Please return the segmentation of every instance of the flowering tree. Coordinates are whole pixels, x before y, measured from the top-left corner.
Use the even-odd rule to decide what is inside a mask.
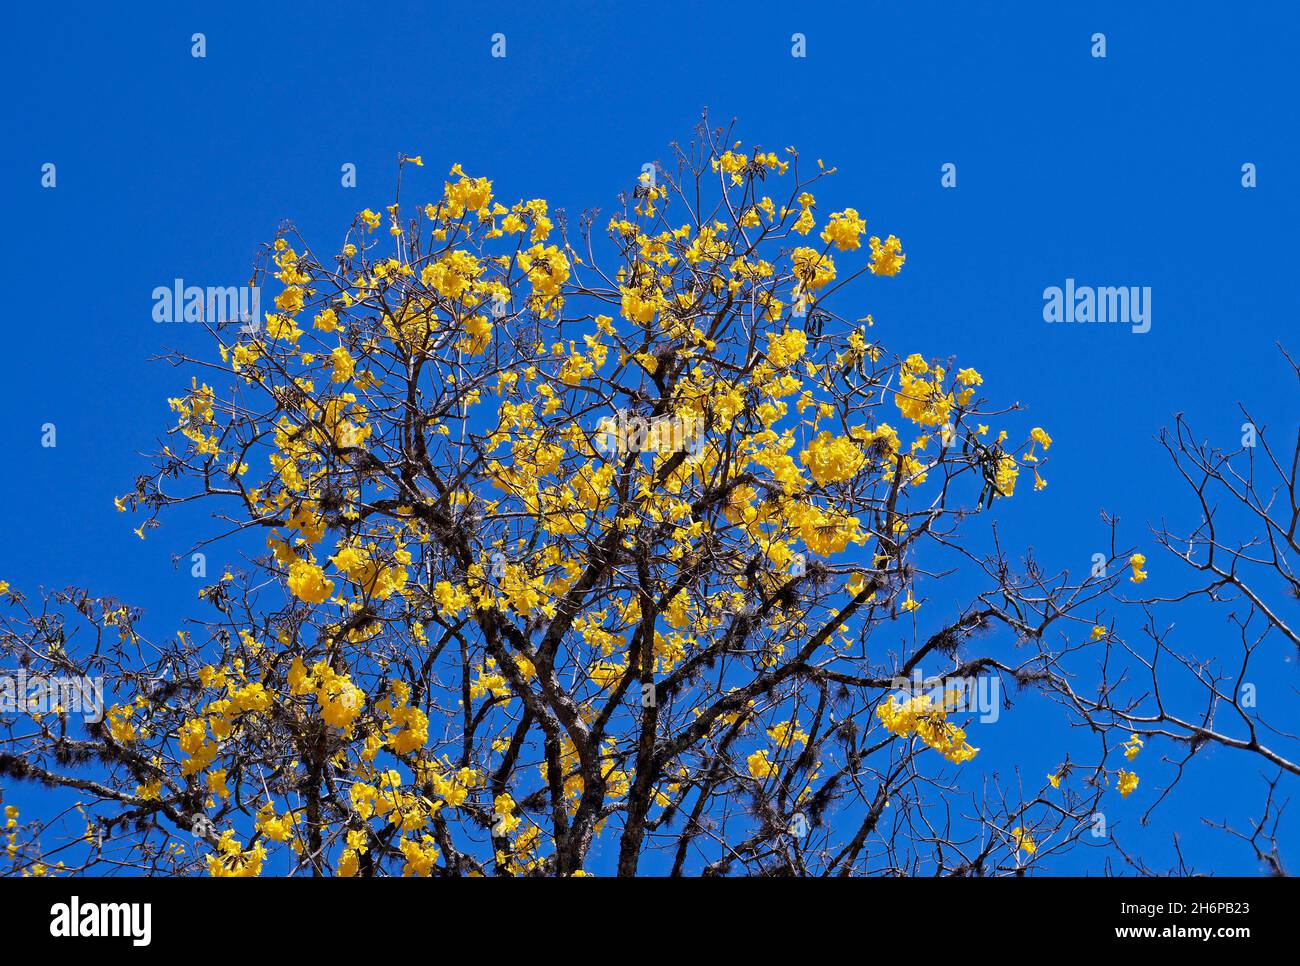
[[[393,205],[360,214],[333,255],[283,228],[256,269],[276,286],[275,309],[260,326],[211,329],[220,359],[174,358],[194,379],[177,399],[171,438],[117,509],[141,514],[144,539],[173,506],[201,502],[219,523],[195,550],[231,549],[228,569],[201,593],[211,616],[173,639],[151,643],[137,629],[139,611],[73,590],[34,603],[6,585],[0,656],[45,677],[103,676],[110,690],[106,719],[83,726],[65,710],[0,719],[0,776],[69,790],[75,803],[26,824],[11,806],[8,855],[14,870],[344,874],[716,874],[1009,873],[1097,839],[1105,799],[1138,787],[1130,762],[1157,727],[1131,705],[1072,690],[1072,671],[1118,646],[1101,613],[1118,586],[1145,579],[1145,558],[1113,545],[1105,566],[1079,580],[1006,555],[985,511],[1042,479],[1051,436],[986,397],[979,371],[877,345],[854,282],[886,285],[906,264],[899,238],[873,236],[852,207],[819,217],[813,191],[833,171],[702,128],[699,141],[643,174],[602,232],[593,213],[572,226],[541,199],[502,204],[489,181],[455,168],[434,201],[409,204],[400,193],[423,159],[403,156]],[[1090,746],[1035,782],[960,781],[981,763],[969,729],[975,714],[996,718],[1014,692],[1084,725]],[[924,688],[906,685],[927,664]]]

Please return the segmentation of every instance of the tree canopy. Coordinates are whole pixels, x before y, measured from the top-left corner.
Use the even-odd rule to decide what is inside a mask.
[[[13,869],[229,875],[1012,874],[1084,845],[1144,869],[1108,836],[1106,803],[1141,789],[1138,755],[1154,739],[1191,756],[1207,741],[1258,755],[1280,774],[1298,769],[1243,703],[1229,671],[1177,657],[1159,632],[1153,601],[1133,604],[1150,564],[1118,531],[1092,569],[1048,574],[1022,548],[1004,549],[989,512],[1046,486],[1051,437],[965,360],[928,358],[874,341],[870,293],[907,268],[902,242],[849,207],[822,215],[813,194],[835,170],[709,129],[639,175],[610,217],[589,211],[573,222],[541,200],[499,201],[491,181],[455,166],[437,191],[418,157],[401,157],[392,205],[359,213],[340,243],[321,248],[284,224],[255,267],[275,306],[254,326],[213,326],[210,358],[172,357],[185,375],[166,442],[116,508],[136,515],[144,540],[180,505],[206,506],[214,523],[195,551],[229,556],[201,593],[210,616],[166,641],[145,638],[139,609],[73,589],[34,599],[5,584],[0,614],[0,659],[46,678],[103,677],[108,710],[99,724],[61,712],[0,716],[0,780],[41,782],[76,794],[76,808],[34,820],[10,806],[7,854]],[[1164,437],[1194,491],[1233,486],[1275,552],[1244,560],[1288,579],[1296,529],[1295,461],[1272,460],[1291,509],[1278,518],[1241,475],[1179,434]],[[1237,599],[1246,660],[1263,632],[1298,643],[1284,613],[1251,584],[1222,537],[1207,529],[1156,541],[1208,577],[1210,604]],[[1051,774],[983,775],[979,748],[1029,702],[1079,728]],[[1202,680],[1206,702],[1186,711],[1159,700],[1164,667]],[[1108,615],[1108,606],[1145,607],[1146,643],[1125,644]]]

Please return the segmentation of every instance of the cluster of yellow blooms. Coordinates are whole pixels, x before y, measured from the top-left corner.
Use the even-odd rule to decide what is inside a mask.
[[[376,704],[376,710],[388,717],[388,744],[396,754],[407,754],[424,748],[428,742],[428,730],[429,722],[427,714],[418,708],[410,706],[411,688],[405,681],[395,680],[391,682],[391,697],[386,697]]]
[[[965,731],[947,720],[949,705],[960,696],[959,692],[948,692],[937,702],[928,694],[915,695],[900,703],[894,694],[876,709],[876,715],[887,730],[900,737],[916,736],[951,762],[962,763],[974,758],[979,750],[967,744]]]
[[[1136,773],[1121,768],[1117,775],[1117,787],[1122,797],[1126,797],[1138,787],[1139,779]],[[1134,734],[1123,745],[1125,759],[1133,761],[1145,745],[1138,735]]]
[[[1133,772],[1121,769],[1118,773],[1117,778],[1117,787],[1122,797],[1127,797],[1137,786],[1139,782],[1139,777]]]
[[[6,832],[6,848],[7,854],[11,859],[17,855],[17,829],[20,812],[16,806],[8,805],[4,811],[6,822],[5,826]]]
[[[221,835],[215,852],[206,857],[206,863],[209,875],[213,877],[243,877],[250,878],[260,876],[268,853],[265,845],[261,842],[256,843],[251,849],[245,850],[233,829],[226,829]]]
[[[849,479],[857,475],[866,461],[866,456],[862,449],[855,441],[845,437],[837,437],[826,431],[822,431],[801,454],[801,459],[819,485],[824,485]]]
[[[777,772],[777,765],[768,759],[768,751],[759,749],[747,757],[747,763],[749,774],[756,779],[765,780]]]
[[[208,666],[201,669],[199,674],[200,682],[205,690],[225,690],[225,697],[213,699],[206,705],[203,715],[189,719],[180,727],[178,737],[179,747],[187,756],[182,765],[182,774],[186,776],[196,774],[209,768],[219,753],[220,743],[227,740],[250,722],[252,717],[270,711],[273,698],[261,682],[248,682],[241,666],[231,675]],[[209,741],[209,729],[213,737]]]
[[[809,739],[807,734],[799,725],[798,721],[793,719],[780,722],[768,728],[766,734],[779,751],[788,751],[796,745],[806,745]],[[769,752],[765,749],[759,749],[747,757],[747,766],[750,776],[763,781],[777,774],[780,766],[769,758]]]
[[[1017,827],[1011,830],[1014,841],[1016,851],[1024,851],[1027,855],[1032,856],[1038,851],[1038,844],[1030,831],[1022,827]]]
[[[327,661],[318,661],[309,671],[300,657],[295,656],[287,676],[289,691],[292,695],[315,695],[322,719],[330,726],[350,735],[355,721],[363,709],[366,697],[363,691],[352,682],[349,675],[340,673]]]

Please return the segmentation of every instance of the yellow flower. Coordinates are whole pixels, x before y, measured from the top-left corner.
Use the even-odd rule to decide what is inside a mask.
[[[1011,456],[1003,454],[997,462],[995,484],[999,495],[1003,497],[1009,497],[1013,495],[1018,477],[1019,466]]]
[[[873,236],[870,240],[872,255],[869,267],[872,272],[879,276],[895,276],[901,270],[906,258],[901,249],[901,240],[890,234],[883,244],[879,238]]]
[[[887,702],[877,708],[876,715],[887,730],[900,737],[918,736],[930,747],[939,752],[949,761],[959,764],[974,758],[979,750],[967,744],[965,730],[946,721],[947,713],[941,705],[933,705],[929,695],[921,694],[910,698],[900,704],[895,695],[891,695]]]
[[[228,828],[222,835],[217,845],[217,852],[206,857],[209,875],[213,877],[256,877],[261,874],[263,863],[267,854],[265,847],[259,842],[252,850],[244,851],[233,830]]]
[[[767,333],[770,345],[767,353],[768,361],[777,368],[784,368],[799,360],[804,354],[807,342],[807,336],[802,330],[793,329],[781,334]]]
[[[338,875],[341,877],[352,877],[356,876],[359,870],[359,858],[357,852],[352,849],[346,849],[340,856],[338,864]]]
[[[823,430],[801,454],[801,460],[819,484],[823,485],[848,479],[856,475],[866,462],[866,456],[856,443],[846,437],[837,437]]]
[[[1118,773],[1118,789],[1122,797],[1125,798],[1139,785],[1139,777],[1134,773],[1121,769]]]
[[[596,661],[589,673],[591,680],[604,690],[616,685],[623,677],[627,670],[626,666],[606,661]]]
[[[1031,856],[1035,854],[1038,847],[1030,831],[1018,826],[1010,832],[1014,837],[1017,851],[1024,851],[1027,855]]]
[[[794,744],[806,744],[809,736],[799,727],[798,721],[783,721],[767,730],[768,737],[780,748],[786,748]]]
[[[273,803],[267,802],[261,808],[256,817],[256,826],[268,840],[276,842],[284,842],[292,832],[293,824],[292,811],[282,816],[277,815]]]
[[[426,876],[433,875],[433,863],[438,861],[438,846],[432,836],[424,835],[418,843],[412,839],[403,839],[398,842],[398,847],[407,858],[406,864],[402,868],[402,875],[409,875]]]
[[[1134,553],[1130,559],[1129,564],[1132,569],[1132,576],[1129,578],[1131,582],[1140,584],[1147,579],[1148,574],[1142,569],[1146,562],[1146,557],[1140,553]]]
[[[942,426],[948,422],[950,410],[956,401],[951,393],[946,390],[942,382],[942,370],[931,370],[919,354],[912,354],[900,368],[898,390],[895,395],[895,404],[903,415],[922,426]]]
[[[794,250],[791,257],[794,275],[800,281],[800,292],[806,291],[815,292],[836,278],[836,269],[830,254],[822,254],[811,248],[801,247]]]
[[[355,370],[355,361],[344,346],[338,346],[331,352],[332,368],[331,378],[334,383],[345,383],[353,374]]]
[[[820,236],[823,241],[834,244],[840,251],[857,250],[860,246],[860,236],[865,230],[866,224],[855,209],[850,208],[832,214],[829,221]]]
[[[224,799],[229,798],[231,793],[227,783],[227,769],[211,770],[207,776],[207,788],[210,794],[218,796]]]
[[[470,603],[470,597],[464,590],[458,587],[454,587],[447,581],[438,581],[434,588],[434,597],[438,605],[439,611],[444,618],[455,619]]]
[[[761,780],[767,779],[777,771],[777,765],[770,761],[765,750],[759,750],[748,756],[747,761],[748,770],[751,777]]]
[[[318,604],[328,599],[334,590],[334,583],[325,577],[324,572],[320,566],[304,560],[297,560],[290,567],[288,582],[290,593],[307,603]]]

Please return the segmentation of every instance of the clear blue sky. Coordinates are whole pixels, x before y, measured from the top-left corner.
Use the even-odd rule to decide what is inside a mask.
[[[5,143],[0,162],[8,234],[5,379],[0,576],[27,592],[79,584],[147,608],[149,632],[164,637],[195,607],[195,582],[170,557],[187,550],[202,521],[171,520],[142,544],[111,504],[145,466],[139,456],[170,423],[164,400],[180,388],[175,371],[147,360],[167,346],[207,354],[200,329],[151,321],[151,290],[180,276],[192,284],[238,284],[282,218],[292,218],[306,237],[332,245],[356,210],[389,203],[397,152],[419,153],[436,176],[458,160],[508,198],[542,196],[572,212],[611,205],[645,161],[668,157],[671,139],[686,139],[705,105],[718,122],[737,117],[739,137],[775,149],[791,144],[840,168],[826,203],[857,206],[873,229],[903,238],[908,266],[890,285],[872,285],[860,313],[874,313],[877,337],[894,351],[956,357],[983,372],[990,398],[1020,400],[1055,439],[1048,490],[1019,497],[999,514],[1006,546],[1032,546],[1048,565],[1083,568],[1104,537],[1097,510],[1120,513],[1132,543],[1144,543],[1146,522],[1185,507],[1151,437],[1178,410],[1225,447],[1240,436],[1236,400],[1245,400],[1283,434],[1295,432],[1294,386],[1272,346],[1296,332],[1295,236],[1300,150],[1294,45],[1300,10],[1280,3],[1256,13],[1228,5],[979,3],[713,4],[166,4],[84,9],[25,4],[6,12]],[[1262,799],[1259,763],[1211,751],[1137,839],[1167,861],[1170,832],[1183,831],[1190,858],[1209,869],[1252,873],[1256,863],[1220,836],[1198,831],[1200,815],[1244,821]],[[1082,284],[1151,286],[1154,324],[1145,336],[1118,327],[1045,325],[1042,292],[1070,276]],[[1000,754],[998,738],[979,735],[991,767],[1023,765],[1034,781],[1060,761],[1056,748]],[[1295,655],[1274,646],[1268,686],[1294,700]],[[1213,653],[1219,623],[1194,628],[1189,643]],[[1117,817],[1131,827],[1146,804],[1133,796]],[[41,164],[57,164],[57,189],[41,189]],[[342,163],[357,164],[358,188],[340,187]],[[958,187],[940,188],[940,165],[957,165]],[[44,422],[58,425],[57,449],[39,446]],[[506,34],[508,57],[489,57],[492,33]],[[790,57],[792,33],[807,35],[807,58]],[[1257,164],[1258,188],[1240,186],[1244,162]],[[207,58],[191,58],[192,33],[206,34]],[[1096,31],[1107,35],[1107,58],[1089,56]],[[1171,565],[1152,551],[1153,587]],[[1159,779],[1158,752],[1145,760],[1151,786]],[[1005,718],[998,728],[1038,726]]]

